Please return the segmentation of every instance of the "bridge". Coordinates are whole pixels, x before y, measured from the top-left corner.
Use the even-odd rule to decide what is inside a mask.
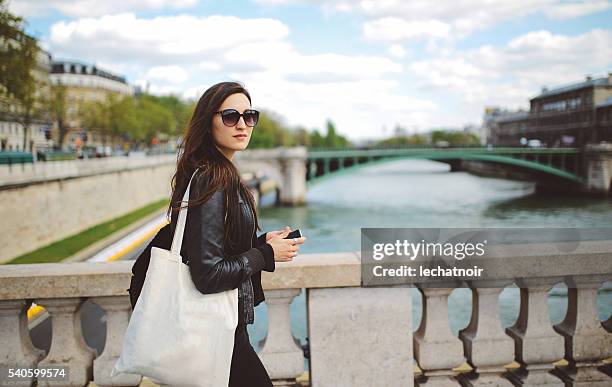
[[[472,147],[460,147],[456,148],[378,148],[363,150],[346,149],[342,150],[308,150],[308,168],[306,177],[307,181],[312,182],[336,172],[350,168],[375,164],[400,159],[425,159],[449,164],[452,171],[462,170],[462,161],[475,161],[498,164],[506,167],[518,169],[536,176],[546,175],[577,183],[582,180],[582,163],[581,150],[574,148],[541,148],[537,149],[523,148],[494,148]]]
[[[306,385],[315,386],[497,386],[610,386],[612,371],[612,317],[605,316],[602,322],[598,315],[598,292],[604,283],[612,279],[612,261],[609,257],[611,241],[582,241],[577,247],[571,242],[559,250],[572,253],[551,253],[550,244],[513,245],[500,259],[513,260],[512,270],[501,271],[495,279],[499,286],[494,288],[484,280],[469,281],[472,303],[470,324],[457,334],[449,328],[449,297],[456,288],[431,288],[427,283],[415,283],[423,302],[413,310],[412,289],[404,287],[361,287],[360,252],[305,254],[288,263],[278,263],[275,273],[261,273],[268,309],[268,330],[258,353],[276,386],[293,386],[308,373]],[[139,386],[142,381],[139,375],[110,376],[110,372],[119,355],[130,314],[130,303],[126,290],[129,285],[131,262],[118,261],[110,263],[91,262],[0,266],[0,367],[19,366],[25,368],[68,367],[68,378],[55,385],[83,386],[92,381],[98,386]],[[291,301],[306,288],[309,369],[305,368],[303,351],[291,332]],[[27,311],[32,302],[44,307],[52,320],[49,347],[41,349],[33,345],[27,322]],[[88,345],[91,333],[81,329],[81,312],[86,301],[93,302],[105,314],[104,343],[97,351]],[[500,292],[514,284],[520,286],[520,312],[514,325],[504,329],[500,322]],[[554,284],[567,285],[567,312],[563,321],[555,326],[550,322],[548,308],[549,291]],[[418,328],[412,325],[412,313],[422,315]],[[14,385],[32,385],[35,377],[31,376]],[[517,273],[524,273],[523,277],[517,281]]]
[[[533,181],[541,188],[553,191],[569,191],[606,196],[610,194],[612,182],[612,144],[606,143],[588,144],[583,148],[502,148],[476,147],[434,148],[384,148],[327,150],[323,149],[283,148],[243,152],[236,157],[236,162],[240,169],[262,172],[277,182],[277,186],[283,187],[278,196],[280,204],[299,204],[305,202],[305,194],[308,186],[331,176],[350,171],[360,167],[402,159],[424,159],[450,164],[450,171],[464,171],[492,176]]]

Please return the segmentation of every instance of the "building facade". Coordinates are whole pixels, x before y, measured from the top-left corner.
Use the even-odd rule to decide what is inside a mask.
[[[529,113],[524,110],[513,111],[502,109],[498,107],[486,107],[483,119],[483,134],[486,139],[486,144],[492,144],[498,146],[517,146],[516,139],[525,135],[527,126],[528,117]],[[500,126],[503,126],[504,130],[500,130]]]
[[[582,82],[553,89],[543,88],[541,93],[530,100],[530,111],[522,114],[518,112],[495,117],[490,124],[490,143],[499,146],[517,146],[524,145],[530,141],[537,141],[548,147],[580,147],[588,143],[596,143],[602,141],[612,141],[611,111],[612,107],[612,73],[608,73],[609,76],[595,79],[588,77]]]
[[[93,129],[83,127],[81,116],[81,108],[85,102],[104,101],[109,95],[122,96],[134,94],[133,86],[129,85],[124,77],[102,69],[96,66],[73,61],[53,61],[50,77],[52,85],[61,85],[65,87],[66,111],[65,123],[68,131],[62,146],[70,148],[77,148],[81,146],[99,146],[103,144],[103,137]],[[59,129],[56,125],[53,138],[59,139]]]
[[[36,62],[32,71],[32,75],[36,84],[36,109],[43,113],[37,115],[32,121],[29,126],[24,147],[24,134],[25,130],[23,122],[21,110],[14,101],[7,97],[2,97],[2,114],[0,114],[0,151],[19,151],[36,153],[36,149],[43,149],[52,146],[52,141],[47,133],[51,130],[52,124],[50,117],[46,112],[45,102],[49,96],[49,76],[51,69],[51,63],[52,59],[50,53],[38,48],[36,56]],[[28,39],[27,34],[24,38]]]

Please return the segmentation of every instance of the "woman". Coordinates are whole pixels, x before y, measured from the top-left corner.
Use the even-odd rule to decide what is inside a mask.
[[[182,143],[176,172],[172,180],[172,198],[168,212],[172,221],[160,231],[134,265],[130,296],[134,306],[144,280],[151,246],[169,247],[175,228],[182,197],[191,176],[195,172],[191,186],[185,230],[181,254],[185,263],[189,265],[191,277],[197,289],[203,293],[212,293],[238,288],[238,324],[236,328],[229,383],[230,387],[272,386],[270,378],[249,341],[246,325],[254,322],[253,308],[265,299],[261,284],[261,270],[274,272],[276,262],[288,262],[294,258],[306,238],[284,239],[291,229],[269,232],[257,237],[256,232],[259,228],[254,198],[241,180],[239,173],[232,161],[235,152],[246,149],[254,127],[258,121],[259,113],[251,108],[251,99],[248,92],[241,84],[233,82],[221,82],[209,88],[198,101]]]

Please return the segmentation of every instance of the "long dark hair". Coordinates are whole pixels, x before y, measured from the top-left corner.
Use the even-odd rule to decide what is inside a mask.
[[[200,167],[203,180],[208,182],[204,192],[200,192],[200,196],[196,198],[191,198],[183,208],[189,208],[205,202],[218,190],[223,189],[225,206],[224,243],[230,243],[226,246],[237,246],[237,241],[233,240],[232,236],[238,237],[237,227],[242,220],[241,209],[239,205],[238,192],[242,193],[253,213],[257,230],[260,230],[254,198],[252,194],[241,179],[239,172],[233,163],[219,151],[215,144],[212,132],[212,124],[214,112],[218,111],[224,100],[232,94],[242,93],[251,101],[251,96],[242,84],[235,82],[220,82],[207,89],[199,100],[192,115],[184,136],[179,147],[179,153],[177,157],[177,168],[171,182],[172,192],[171,200],[167,213],[170,217],[171,221],[175,222],[181,206],[182,198],[190,178],[196,169]]]

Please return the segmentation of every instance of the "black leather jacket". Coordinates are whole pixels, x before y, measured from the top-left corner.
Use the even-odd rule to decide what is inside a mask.
[[[239,198],[243,219],[239,226],[238,245],[234,250],[226,249],[223,244],[225,209],[222,191],[217,191],[204,203],[188,209],[181,253],[184,263],[189,265],[192,279],[197,289],[203,293],[213,293],[238,288],[239,300],[239,324],[249,324],[254,322],[253,308],[266,299],[261,284],[261,270],[273,272],[275,268],[272,247],[265,242],[266,233],[257,238],[253,214],[244,198]],[[178,216],[174,215],[171,222],[162,228],[139,256],[132,268],[132,279],[129,291],[133,309],[143,285],[149,262],[151,248],[154,246],[170,250]],[[198,197],[207,183],[207,179],[198,171],[191,182],[190,199]]]

